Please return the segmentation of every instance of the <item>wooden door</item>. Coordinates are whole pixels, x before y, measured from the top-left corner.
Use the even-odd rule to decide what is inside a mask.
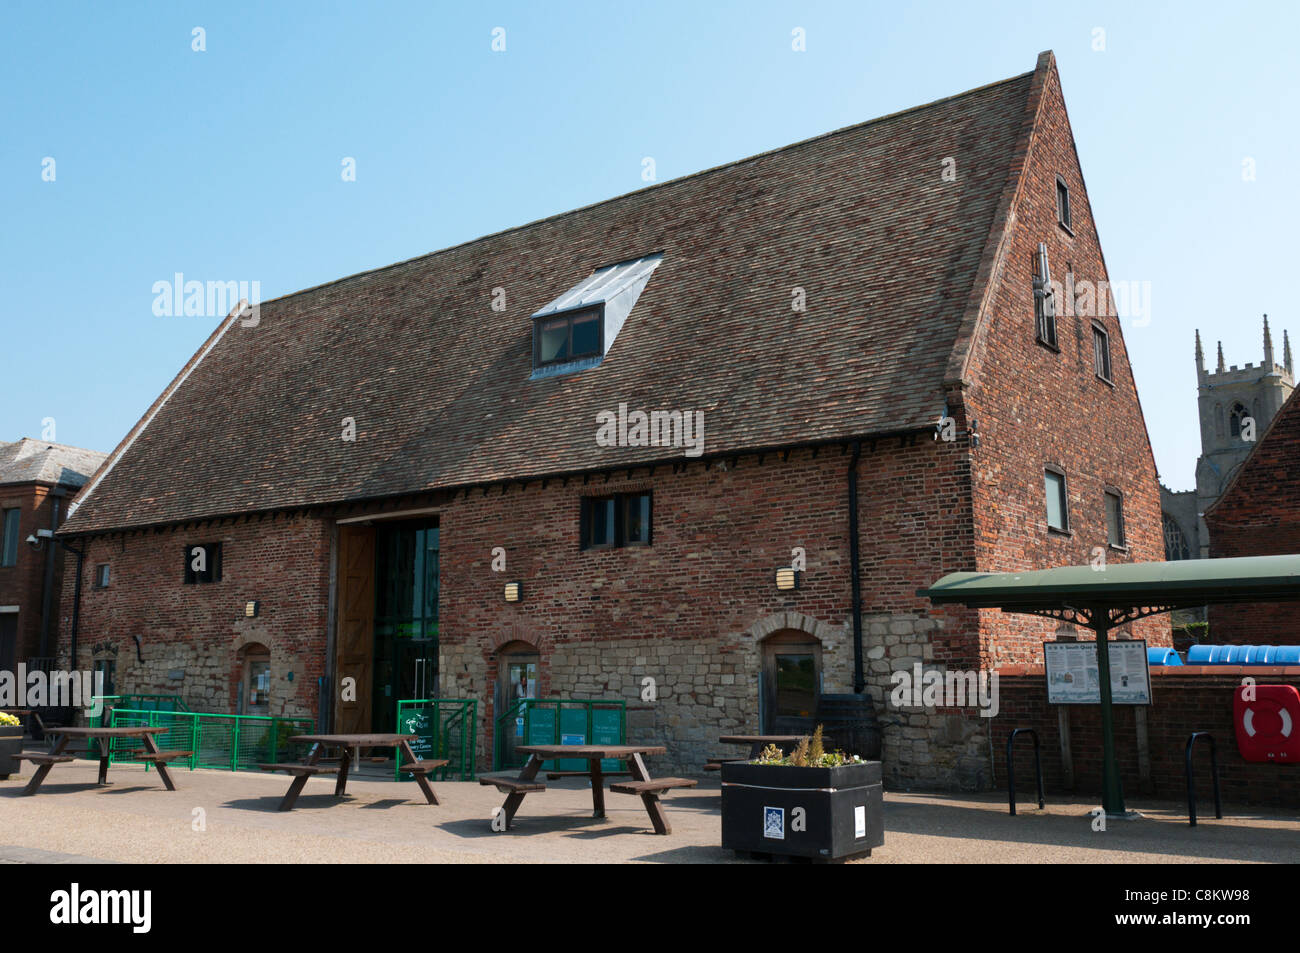
[[[372,526],[340,525],[338,529],[338,549],[336,671],[337,711],[336,730],[341,733],[360,733],[371,731],[374,651],[375,559],[375,534]],[[344,678],[353,680],[350,694],[344,695]]]
[[[819,642],[804,633],[794,631],[772,635],[763,645],[763,732],[771,734],[810,734],[814,731],[817,702],[821,689],[821,647]]]

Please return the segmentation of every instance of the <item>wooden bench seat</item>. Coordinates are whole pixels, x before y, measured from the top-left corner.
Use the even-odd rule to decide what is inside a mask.
[[[162,762],[166,763],[177,760],[192,758],[193,751],[160,751],[152,753],[146,752],[137,753],[141,760],[152,762]]]
[[[434,759],[408,763],[399,767],[400,771],[416,775],[424,775],[449,764],[448,759]]]
[[[330,765],[291,763],[271,763],[257,765],[263,771],[284,771],[298,777],[308,777],[319,773],[331,774],[338,773],[340,766]]]
[[[549,780],[561,779],[571,777],[591,777],[591,771],[547,771],[545,777]],[[610,777],[631,776],[631,771],[611,771],[607,772],[602,772],[602,777]]]
[[[638,795],[653,794],[673,789],[694,787],[698,784],[697,780],[682,778],[670,778],[657,778],[645,781],[632,781],[618,782],[610,785],[610,792]]]
[[[721,765],[725,763],[742,762],[750,760],[744,757],[728,756],[722,757],[710,757],[704,767],[704,771],[720,771]]]
[[[512,793],[520,793],[537,792],[546,790],[545,784],[539,781],[520,781],[514,778],[484,776],[479,778],[479,784],[484,785],[496,786],[500,791]]]
[[[57,755],[48,753],[38,752],[25,752],[13,756],[13,760],[26,760],[38,765],[52,765],[58,763],[64,763],[76,760],[76,756],[69,754],[61,754]]]

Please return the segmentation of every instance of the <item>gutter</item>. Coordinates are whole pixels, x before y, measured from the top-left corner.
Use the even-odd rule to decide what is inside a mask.
[[[57,549],[53,534],[58,530],[61,498],[67,494],[61,487],[56,487],[51,490],[49,495],[52,499],[52,511],[50,527],[51,536],[46,547],[44,577],[42,595],[41,620],[39,639],[40,653],[42,657],[49,657],[49,633]]]
[[[858,487],[858,468],[861,452],[861,444],[855,440],[847,475],[848,499],[853,642],[854,670],[854,692],[861,695],[866,688],[862,631],[862,608],[859,545]]]

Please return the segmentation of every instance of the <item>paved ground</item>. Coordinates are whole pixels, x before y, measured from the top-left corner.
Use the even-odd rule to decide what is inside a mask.
[[[638,798],[607,793],[607,820],[590,818],[590,790],[578,779],[549,782],[547,792],[528,795],[510,832],[492,832],[489,817],[504,798],[495,789],[464,782],[436,783],[442,806],[425,805],[414,784],[365,779],[350,780],[346,800],[333,798],[333,778],[310,780],[294,811],[282,815],[275,809],[290,780],[285,775],[175,770],[179,791],[167,793],[154,774],[134,765],[113,765],[109,787],[96,787],[93,761],[57,765],[36,797],[19,797],[25,777],[0,782],[0,862],[70,863],[88,861],[290,863],[340,862],[487,863],[570,862],[732,862],[738,858],[720,848],[719,790],[715,779],[667,798],[673,836],[655,837]],[[1090,803],[1050,803],[1044,813],[1027,803],[1016,818],[1007,814],[1004,795],[955,796],[888,793],[886,797],[886,844],[863,863],[978,863],[1291,862],[1300,854],[1300,815],[1230,811],[1228,817],[1189,828],[1179,805],[1132,802],[1147,815],[1137,821],[1111,821],[1106,833],[1091,831]]]

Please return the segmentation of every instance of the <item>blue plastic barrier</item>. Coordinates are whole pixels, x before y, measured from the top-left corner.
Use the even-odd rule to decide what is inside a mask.
[[[1155,647],[1148,647],[1148,664],[1159,666],[1179,666],[1183,665],[1182,659],[1176,651],[1171,648]]]
[[[1189,647],[1187,665],[1277,666],[1282,665],[1300,665],[1300,646],[1199,645]]]

